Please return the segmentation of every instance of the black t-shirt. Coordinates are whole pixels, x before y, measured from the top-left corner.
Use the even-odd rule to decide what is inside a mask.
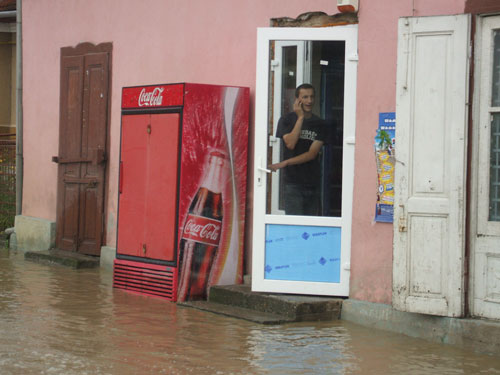
[[[312,117],[304,120],[302,126],[298,142],[293,150],[288,149],[283,142],[282,146],[283,154],[283,160],[289,159],[304,153],[308,151],[312,143],[316,140],[325,142],[327,129],[325,121],[313,114]],[[321,176],[319,159],[317,156],[315,159],[305,163],[288,166],[282,169],[284,173],[285,182],[313,186],[319,186]],[[292,112],[279,119],[276,136],[280,138],[292,131],[298,118],[296,112]]]

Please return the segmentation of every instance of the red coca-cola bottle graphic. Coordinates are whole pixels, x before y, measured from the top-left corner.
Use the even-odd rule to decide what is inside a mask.
[[[210,275],[219,244],[222,230],[222,191],[221,187],[224,181],[225,156],[219,152],[212,152],[209,156],[205,175],[198,191],[192,202],[186,219],[180,244],[180,275],[178,291],[178,301],[201,299],[206,299]]]

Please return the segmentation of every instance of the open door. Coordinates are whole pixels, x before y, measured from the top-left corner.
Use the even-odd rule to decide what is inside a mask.
[[[349,281],[354,153],[357,53],[357,25],[327,28],[267,28],[258,30],[255,149],[253,246],[252,281],[252,290],[283,293],[349,296]],[[280,118],[288,112],[292,112],[296,86],[302,83],[313,84],[315,97],[312,113],[320,118],[325,130],[321,148],[316,159],[320,177],[317,184],[318,209],[311,213],[287,213],[281,201],[288,193],[284,182],[278,172],[270,174],[269,165],[283,160],[283,139],[277,131]],[[300,136],[308,137],[303,131]]]
[[[398,310],[445,316],[462,316],[464,300],[464,281],[466,160],[468,101],[469,15],[450,16],[403,18],[399,22],[398,63],[397,71],[396,144],[394,227],[393,306]]]

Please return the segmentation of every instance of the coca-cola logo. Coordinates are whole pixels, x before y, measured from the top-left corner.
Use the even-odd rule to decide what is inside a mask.
[[[219,243],[221,228],[221,222],[217,220],[207,218],[194,215],[189,215],[186,222],[182,238],[189,240],[193,240],[199,242],[207,243],[211,245],[218,245]]]
[[[163,98],[162,94],[164,90],[164,88],[159,87],[155,87],[153,91],[147,92],[145,87],[142,89],[140,93],[138,101],[138,105],[139,107],[146,106],[161,106],[162,104]]]

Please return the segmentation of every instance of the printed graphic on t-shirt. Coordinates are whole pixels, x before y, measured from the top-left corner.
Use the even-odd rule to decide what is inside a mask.
[[[315,131],[310,130],[306,130],[302,129],[301,132],[300,138],[303,139],[314,141],[316,140],[317,134]]]

